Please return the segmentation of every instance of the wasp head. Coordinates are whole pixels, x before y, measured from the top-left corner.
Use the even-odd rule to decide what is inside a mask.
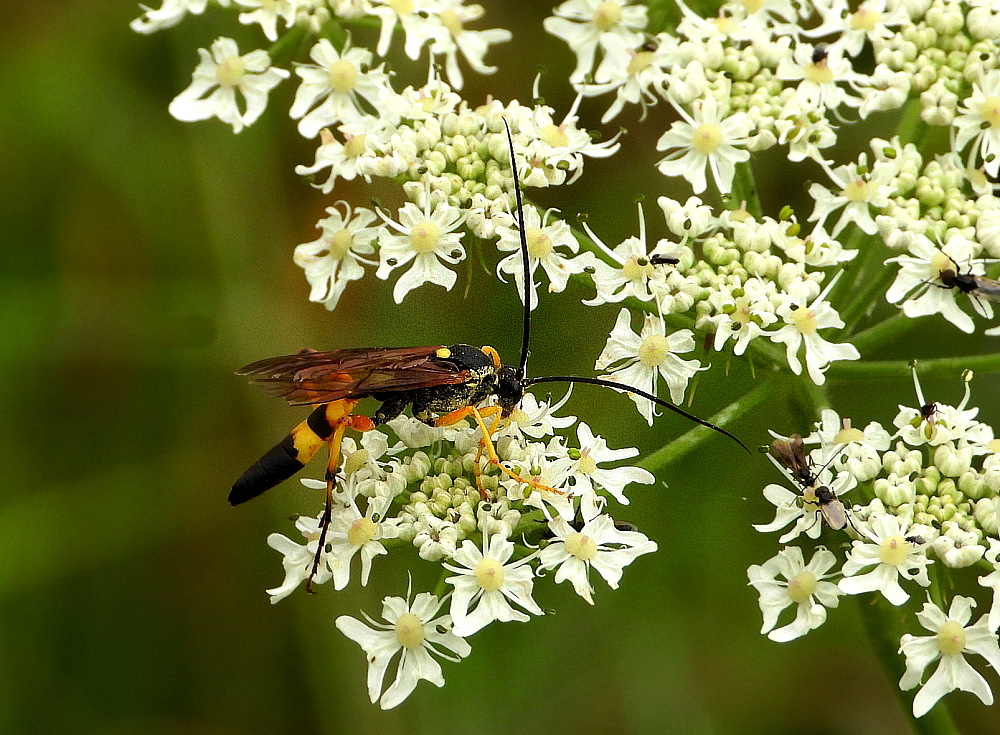
[[[497,371],[497,379],[496,394],[504,416],[509,415],[521,400],[524,394],[524,387],[522,381],[518,376],[516,369],[503,364]]]

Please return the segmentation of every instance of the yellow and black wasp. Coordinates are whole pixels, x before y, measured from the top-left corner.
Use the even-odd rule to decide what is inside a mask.
[[[525,287],[520,360],[517,367],[503,364],[496,349],[463,344],[394,348],[356,348],[327,351],[303,350],[296,354],[265,359],[243,367],[237,374],[248,376],[270,395],[283,398],[293,405],[316,405],[311,415],[255,463],[234,484],[228,498],[232,505],[244,503],[301,471],[323,445],[328,445],[327,504],[320,526],[320,550],[331,518],[332,500],[342,438],[346,430],[368,431],[393,419],[410,406],[413,417],[433,426],[448,426],[470,416],[482,430],[482,447],[491,463],[517,481],[550,490],[513,472],[501,463],[490,440],[501,421],[515,409],[529,387],[543,383],[584,383],[636,394],[746,446],[731,433],[645,391],[601,378],[570,376],[526,377],[530,326],[531,300],[528,251],[513,142],[508,127],[507,134],[510,148]],[[353,413],[358,403],[369,396],[382,403],[371,416]],[[492,398],[496,403],[479,408]],[[488,427],[485,417],[495,417]]]

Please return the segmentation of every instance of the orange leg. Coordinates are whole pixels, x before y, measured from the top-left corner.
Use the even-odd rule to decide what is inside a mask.
[[[355,415],[349,413],[331,422],[335,427],[333,433],[327,441],[329,456],[325,475],[326,485],[326,499],[323,513],[320,520],[320,532],[317,549],[309,576],[305,586],[306,591],[312,593],[312,582],[318,572],[326,541],[328,530],[332,520],[332,511],[334,487],[337,477],[337,469],[339,465],[340,450],[344,433],[349,428],[362,432],[371,430],[375,428],[373,421],[367,416]]]
[[[499,425],[502,416],[498,415],[492,426],[488,429],[483,417],[501,413],[500,406],[488,406],[480,410],[473,406],[467,406],[451,412],[441,417],[434,424],[438,426],[447,426],[452,425],[469,416],[473,417],[482,432],[482,438],[474,467],[477,485],[479,491],[484,500],[488,498],[480,479],[479,460],[484,450],[486,451],[489,461],[504,473],[519,483],[526,484],[539,490],[564,495],[565,493],[531,479],[525,479],[503,465],[495,450],[492,440],[492,434]]]

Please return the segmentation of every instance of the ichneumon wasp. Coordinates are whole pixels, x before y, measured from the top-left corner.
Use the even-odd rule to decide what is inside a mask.
[[[330,454],[326,473],[326,505],[320,524],[319,545],[312,571],[315,576],[330,521],[342,440],[346,429],[366,432],[401,415],[409,405],[413,417],[432,426],[448,426],[470,416],[481,430],[480,459],[484,452],[488,461],[514,480],[544,490],[559,492],[522,477],[501,463],[491,440],[501,420],[511,415],[529,387],[545,383],[571,383],[595,385],[635,394],[732,439],[743,447],[748,448],[731,433],[645,391],[601,378],[572,376],[526,377],[526,366],[529,353],[531,303],[530,264],[514,144],[505,120],[516,203],[524,287],[521,351],[518,366],[504,365],[493,347],[478,348],[464,344],[395,348],[356,348],[327,351],[303,350],[296,354],[265,359],[247,365],[236,374],[248,376],[272,396],[281,397],[293,405],[316,405],[311,415],[257,461],[234,484],[227,500],[234,505],[244,503],[298,473],[325,444]],[[371,416],[353,413],[358,403],[369,396],[382,403]],[[475,467],[477,483],[480,471],[478,460]],[[495,402],[479,407],[492,398]]]

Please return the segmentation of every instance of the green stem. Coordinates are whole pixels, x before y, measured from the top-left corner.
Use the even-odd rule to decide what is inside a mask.
[[[919,718],[913,717],[912,710],[913,699],[918,689],[903,692],[897,685],[905,670],[905,660],[898,651],[900,638],[905,631],[901,622],[904,616],[903,610],[891,605],[879,595],[873,602],[859,598],[857,604],[869,636],[873,650],[891,681],[891,685],[914,731],[920,735],[960,735],[946,705],[940,701],[929,713]]]
[[[913,143],[918,146],[930,128],[920,119],[921,105],[918,98],[913,97],[906,103],[896,131],[901,144]]]
[[[854,335],[847,341],[856,347],[862,355],[873,351],[887,343],[894,341],[899,337],[918,325],[918,321],[912,318],[906,317],[901,311],[868,329]]]
[[[840,333],[849,335],[860,320],[871,307],[882,299],[889,285],[896,275],[895,269],[884,267],[885,246],[880,246],[876,238],[868,236],[856,227],[852,232],[845,247],[850,247],[861,250],[865,265],[857,271],[849,291],[853,296],[846,306],[838,311],[846,325]]]
[[[803,379],[799,381],[799,389],[803,404],[807,409],[807,416],[811,417],[810,420],[816,420],[819,416],[822,410],[830,408],[830,402],[826,387],[814,384],[811,379]]]
[[[678,460],[717,434],[710,429],[699,425],[654,452],[639,462],[639,466],[654,473]],[[724,427],[752,410],[762,403],[774,397],[782,389],[782,381],[773,378],[764,381],[754,389],[709,418],[708,421],[718,426]]]
[[[727,204],[727,209],[737,209],[741,207],[759,220],[762,216],[762,210],[752,169],[749,161],[736,164],[731,196]]]
[[[302,58],[307,42],[311,37],[304,28],[294,27],[279,37],[271,46],[268,51],[272,64],[277,65],[286,65],[295,59]]]
[[[834,362],[826,373],[829,378],[840,380],[862,381],[866,379],[879,380],[890,378],[908,378],[911,374],[911,361]],[[919,375],[938,375],[957,374],[964,370],[969,369],[979,373],[989,373],[1000,372],[1000,354],[988,354],[921,360],[917,362],[916,368]]]

